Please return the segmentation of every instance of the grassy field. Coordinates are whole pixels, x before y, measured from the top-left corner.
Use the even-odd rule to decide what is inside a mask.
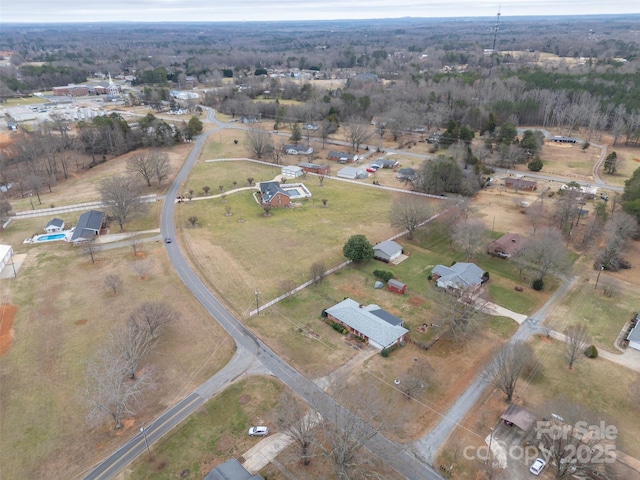
[[[615,353],[620,353],[614,346],[614,342],[624,326],[638,309],[637,286],[620,282],[619,291],[611,298],[605,296],[601,290],[594,290],[594,283],[590,282],[586,283],[579,283],[558,307],[555,312],[547,318],[545,325],[558,331],[563,332],[571,323],[579,323],[585,325],[590,336],[597,347]]]
[[[16,251],[28,254],[16,278],[0,283],[2,301],[15,305],[18,309],[13,328],[13,340],[10,350],[0,360],[0,462],[3,476],[14,478],[70,478],[100,459],[124,439],[137,431],[136,422],[149,420],[184,396],[225,364],[232,354],[232,344],[219,325],[208,316],[177,279],[160,243],[144,246],[144,258],[134,257],[128,248],[98,252],[95,265],[78,249],[65,242],[52,242],[38,245],[18,245]],[[85,419],[87,410],[82,398],[86,361],[108,340],[109,334],[143,300],[169,301],[180,317],[163,338],[157,351],[148,359],[156,368],[157,391],[145,396],[137,417],[127,420],[124,431],[114,432],[109,425],[90,426]],[[5,238],[19,240],[31,235],[42,218],[11,223]],[[103,278],[109,274],[118,274],[124,282],[118,296],[114,296],[103,286]],[[140,261],[149,261],[150,275],[142,282],[131,266]]]
[[[195,265],[218,291],[242,314],[253,306],[255,289],[259,289],[264,302],[285,292],[281,280],[297,286],[309,279],[309,267],[316,261],[323,261],[328,269],[344,261],[342,246],[351,235],[363,232],[373,244],[383,240],[394,233],[389,224],[389,211],[394,198],[398,195],[380,189],[360,187],[327,178],[321,188],[316,177],[303,181],[314,196],[309,200],[303,201],[294,208],[272,209],[270,217],[265,217],[262,209],[255,201],[250,190],[228,195],[226,199],[217,198],[180,204],[176,219]],[[246,162],[221,162],[207,164],[215,178],[226,179],[216,183],[229,185],[231,179],[241,179],[247,176]],[[257,180],[273,179],[274,167],[251,165],[251,175]],[[198,216],[199,228],[187,228],[189,216]],[[328,199],[327,209],[322,207],[321,198]],[[225,216],[227,206],[231,209],[232,216]],[[213,281],[223,277],[225,282]]]
[[[31,96],[33,97],[10,98],[6,99],[3,105],[5,107],[11,107],[23,105],[30,105],[47,103],[47,101],[39,97]]]
[[[131,471],[127,478],[131,480],[158,479],[193,478],[202,478],[215,466],[231,458],[238,458],[261,439],[247,436],[247,429],[253,425],[267,425],[273,431],[277,413],[279,395],[283,388],[281,384],[273,379],[265,377],[250,377],[234,384],[212,399],[195,414],[181,424],[169,435],[152,447],[152,456],[142,455],[132,466]]]

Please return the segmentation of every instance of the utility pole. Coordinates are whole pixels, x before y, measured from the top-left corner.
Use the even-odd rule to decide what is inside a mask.
[[[499,21],[501,13],[500,12],[500,7],[499,5],[499,10],[497,14],[497,20],[496,24],[494,28],[494,33],[492,49],[491,54],[491,62],[489,71],[488,75],[490,78],[492,71],[495,57],[496,53],[495,48],[496,48],[497,36],[499,28]]]
[[[143,434],[147,451],[148,451],[148,455],[151,456],[147,437],[145,427],[144,429],[144,425],[142,425],[140,429],[140,430]]]
[[[597,288],[601,272],[604,270],[604,265],[600,265],[598,272],[596,281],[594,289],[598,290],[597,289]]]

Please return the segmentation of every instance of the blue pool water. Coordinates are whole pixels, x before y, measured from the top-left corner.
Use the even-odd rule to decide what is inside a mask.
[[[65,233],[57,233],[59,234],[54,234],[42,235],[38,236],[36,240],[38,242],[51,241],[56,240],[60,240],[65,238]]]

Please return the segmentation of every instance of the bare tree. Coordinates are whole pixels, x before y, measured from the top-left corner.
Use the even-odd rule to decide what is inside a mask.
[[[197,226],[198,221],[198,217],[196,216],[190,216],[188,219],[190,226],[193,227]]]
[[[135,409],[138,405],[144,392],[154,387],[152,369],[148,367],[138,374],[134,380],[130,376],[127,361],[123,356],[110,349],[105,349],[99,353],[97,357],[88,364],[86,374],[86,379],[84,391],[84,397],[90,408],[87,418],[92,421],[100,421],[106,417],[111,418],[116,430],[122,428],[122,420],[125,415],[135,415]]]
[[[309,465],[312,457],[312,448],[314,444],[314,429],[321,420],[318,414],[314,411],[305,408],[304,403],[287,391],[281,395],[279,403],[280,407],[276,422],[280,431],[284,433],[292,439],[299,446],[299,457],[302,459],[305,466]]]
[[[280,142],[274,146],[269,152],[269,157],[274,164],[277,165],[283,164],[282,163],[284,155],[283,143],[281,142]]]
[[[271,134],[262,128],[256,127],[247,131],[245,141],[247,148],[251,154],[255,155],[257,159],[261,159],[270,153],[273,147]]]
[[[146,279],[151,269],[151,265],[149,260],[145,259],[141,259],[130,262],[131,267],[138,276],[139,279],[142,280]]]
[[[156,338],[173,323],[177,322],[178,316],[177,312],[166,303],[154,301],[143,302],[130,316],[129,322],[135,325],[137,329],[144,331],[152,338]]]
[[[152,337],[143,329],[138,328],[135,323],[128,321],[118,328],[111,334],[110,343],[110,347],[113,351],[115,355],[124,359],[127,371],[127,375],[132,379],[136,379],[136,373],[142,361],[150,352],[154,350],[157,344],[157,337]]]
[[[616,271],[625,264],[623,256],[623,252],[629,239],[637,236],[639,231],[638,222],[634,216],[617,210],[605,224],[605,245],[598,252],[595,264],[603,266],[606,270]]]
[[[474,298],[473,293],[470,289],[452,290],[454,289],[443,289],[440,293],[438,304],[439,311],[441,312],[441,317],[446,324],[446,329],[447,333],[452,339],[463,341],[474,332],[480,322],[487,315],[482,311],[487,309],[487,302],[483,298],[478,296]]]
[[[562,235],[559,230],[548,227],[543,227],[538,230],[536,235],[530,238],[526,244],[513,258],[515,262],[520,264],[522,268],[526,268],[532,270],[535,274],[537,279],[543,280],[545,276],[549,273],[561,274],[566,272],[570,267],[569,253],[566,247]]]
[[[153,151],[155,152],[150,153],[149,157],[153,175],[155,178],[159,186],[167,179],[172,171],[168,155],[164,153]]]
[[[327,207],[328,199],[324,198],[322,198],[321,201],[324,208],[326,208]]]
[[[112,291],[113,295],[117,295],[120,288],[122,284],[122,280],[120,276],[116,274],[110,274],[105,277],[104,281],[104,285]]]
[[[408,197],[394,202],[391,208],[390,215],[391,227],[403,229],[408,232],[407,237],[409,240],[413,239],[413,233],[418,227],[427,222],[433,215],[433,211],[426,199],[419,197],[418,198]]]
[[[516,341],[505,344],[497,353],[485,372],[487,381],[506,395],[506,402],[511,403],[519,377],[525,368],[533,360],[533,352],[530,346],[521,341]]]
[[[619,282],[615,279],[611,277],[604,277],[601,281],[603,292],[605,296],[610,298],[618,294],[621,290],[621,286]]]
[[[526,213],[530,220],[532,228],[532,234],[535,235],[538,227],[540,226],[544,219],[545,213],[545,208],[542,201],[539,201],[530,206],[526,209]]]
[[[326,269],[325,263],[322,261],[316,261],[311,265],[310,270],[311,277],[313,284],[318,284],[322,282]]]
[[[478,249],[481,246],[485,243],[487,236],[487,228],[481,220],[477,219],[470,219],[466,221],[458,223],[455,228],[453,238],[454,244],[465,251],[466,259],[468,261]]]
[[[210,189],[210,187],[206,185],[203,188],[203,190],[206,196],[207,194],[208,196]]]
[[[568,364],[569,369],[572,369],[574,365],[584,358],[584,351],[590,342],[590,338],[587,332],[586,326],[582,324],[571,324],[565,331],[565,342],[563,351],[564,357]]]
[[[254,178],[253,177],[249,177],[248,176],[247,181],[250,188],[252,186],[254,182]]]
[[[321,430],[315,444],[320,454],[328,460],[332,467],[337,478],[342,479],[358,479],[371,478],[377,468],[376,459],[364,445],[376,436],[382,429],[391,428],[391,424],[387,423],[389,406],[378,393],[371,388],[362,388],[346,386],[341,386],[334,396],[339,403],[332,402],[327,398],[320,399],[327,404],[320,410],[324,412],[324,418],[320,425]]]
[[[352,146],[352,148],[355,148],[357,153],[359,151],[359,147],[362,143],[369,135],[369,131],[368,126],[363,124],[357,123],[349,123],[346,127],[345,131],[346,135]]]
[[[129,172],[145,181],[148,187],[150,187],[154,172],[152,163],[150,157],[143,153],[136,153],[127,162],[127,170]]]
[[[134,237],[129,240],[129,244],[133,252],[133,256],[138,256],[138,252],[141,252],[143,248],[143,242],[138,238]]]
[[[606,428],[601,431],[590,430],[587,425],[595,425],[602,417],[589,412],[567,399],[560,397],[555,400],[545,413],[545,417],[552,419],[539,422],[536,427],[536,438],[542,451],[541,455],[549,459],[547,463],[554,472],[556,479],[583,477],[593,478],[594,473],[604,473],[604,469],[607,464],[615,462],[615,445],[610,442],[616,438],[608,438],[609,434]],[[555,414],[551,418],[550,411]]]
[[[95,238],[92,239],[84,243],[83,248],[83,253],[90,257],[92,264],[95,264],[95,258],[97,254],[101,251],[101,246],[95,242]]]
[[[433,373],[433,371],[429,364],[425,361],[421,361],[420,363],[416,363],[410,367],[406,373],[401,377],[399,387],[407,400],[415,398],[429,386],[429,379]]]
[[[264,212],[264,216],[268,216],[267,217],[271,215],[270,212],[272,208],[273,207],[269,204],[263,204],[262,206],[265,213]]]
[[[102,181],[98,189],[101,194],[102,201],[110,215],[118,222],[121,231],[126,223],[136,216],[143,213],[147,205],[142,200],[140,194],[140,188],[133,178],[119,175],[108,178]]]

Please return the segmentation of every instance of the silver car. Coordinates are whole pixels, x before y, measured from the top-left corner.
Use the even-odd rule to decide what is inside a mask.
[[[269,432],[268,427],[264,426],[252,426],[248,431],[248,435],[251,436],[267,436]]]

